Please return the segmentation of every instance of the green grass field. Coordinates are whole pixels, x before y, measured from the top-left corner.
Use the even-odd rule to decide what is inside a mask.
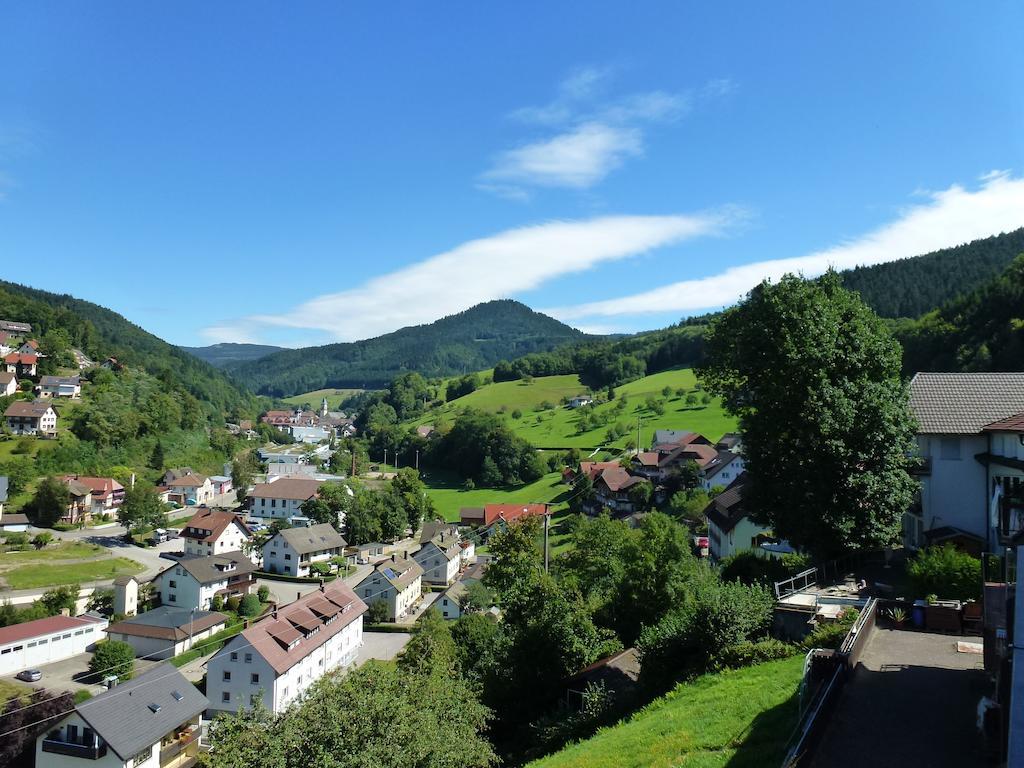
[[[28,564],[46,564],[54,561],[74,559],[82,559],[106,556],[107,552],[104,548],[98,545],[73,541],[64,541],[57,544],[52,544],[41,551],[36,549],[0,553],[0,567],[15,567]]]
[[[327,388],[299,394],[281,399],[285,402],[298,406],[306,404],[310,406],[315,410],[320,407],[322,399],[326,396],[329,409],[337,410],[343,400],[365,390],[357,389],[345,389]]]
[[[562,398],[584,393],[586,389],[575,375],[544,377],[529,382],[502,382],[485,386],[421,417],[415,424],[431,423],[442,416],[451,422],[462,408],[470,407],[503,415],[515,432],[539,448],[622,449],[630,439],[635,440],[638,418],[640,422],[641,446],[649,446],[655,429],[679,429],[700,432],[713,441],[736,428],[736,421],[724,412],[716,398],[708,405],[686,406],[686,395],[676,396],[675,391],[682,388],[688,393],[695,391],[697,383],[692,369],[676,369],[651,375],[616,388],[616,400],[595,406],[594,412],[599,416],[610,413],[624,396],[627,400],[626,408],[608,422],[583,433],[577,431],[581,413],[561,405]],[[611,441],[607,440],[606,431],[616,422],[628,429],[627,434]],[[645,404],[649,397],[663,400],[664,414],[659,415]],[[661,393],[665,387],[671,388],[672,394],[666,397]],[[546,401],[555,407],[545,410],[541,405]],[[521,411],[520,419],[511,418],[515,410]]]
[[[5,704],[15,697],[20,698],[31,692],[31,687],[7,680],[0,679],[0,705]]]
[[[551,473],[530,484],[502,489],[485,489],[463,490],[463,480],[454,475],[438,472],[429,472],[424,475],[428,495],[432,500],[438,514],[448,521],[458,521],[461,507],[480,507],[490,503],[563,503],[571,491],[568,485],[563,484],[559,473]]]
[[[802,674],[803,658],[798,656],[747,668],[708,675],[681,686],[635,714],[627,721],[600,731],[593,737],[531,764],[528,768],[666,768],[680,766],[691,768],[747,768],[779,765],[797,718],[797,690]]]
[[[135,561],[122,557],[113,558],[110,557],[81,563],[49,564],[44,567],[37,565],[24,565],[4,572],[0,575],[11,589],[24,589],[54,586],[68,584],[82,584],[94,581],[113,579],[121,575],[135,574],[143,570],[143,566]]]

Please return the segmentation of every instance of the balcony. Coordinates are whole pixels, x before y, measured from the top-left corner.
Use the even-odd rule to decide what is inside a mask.
[[[189,768],[194,765],[197,759],[199,750],[199,742],[202,731],[199,727],[185,733],[169,744],[162,747],[160,751],[159,763],[162,768]]]
[[[105,743],[101,743],[97,746],[80,744],[62,741],[58,739],[47,738],[42,741],[41,748],[43,752],[91,760],[96,760],[105,757],[107,753],[107,747]]]

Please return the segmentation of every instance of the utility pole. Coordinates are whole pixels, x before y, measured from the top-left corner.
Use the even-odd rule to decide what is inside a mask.
[[[641,448],[641,418],[638,414],[637,419],[637,438],[636,445],[637,455],[639,455]]]
[[[416,450],[415,455],[415,468],[418,474],[419,470],[419,450]]]
[[[544,523],[543,527],[544,535],[544,568],[546,574],[549,570],[549,525],[550,521],[549,508],[549,504],[545,502]]]
[[[382,473],[386,471],[387,459],[387,450],[385,447],[384,452],[384,457]]]

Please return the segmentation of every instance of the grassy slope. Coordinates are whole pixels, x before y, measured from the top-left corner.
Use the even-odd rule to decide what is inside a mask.
[[[458,521],[461,507],[480,507],[489,503],[518,503],[545,502],[560,503],[567,497],[571,489],[561,482],[560,473],[548,474],[533,483],[516,487],[501,489],[476,489],[469,491],[462,489],[463,481],[456,476],[438,472],[429,472],[424,475],[424,480],[428,487],[427,492],[434,503],[437,512],[449,521]]]
[[[138,562],[122,557],[111,557],[106,549],[96,545],[79,542],[64,542],[39,551],[33,550],[0,553],[0,575],[11,589],[20,589],[65,584],[82,583],[116,577],[118,575],[136,573],[144,569]],[[82,562],[67,562],[77,560]]]
[[[796,719],[796,693],[802,673],[803,657],[796,657],[748,668],[704,676],[673,691],[637,713],[627,721],[601,731],[593,737],[531,764],[529,768],[668,768],[673,765],[694,768],[736,768],[779,765]]]
[[[329,388],[316,390],[284,398],[283,401],[297,406],[308,404],[314,409],[319,409],[322,399],[326,396],[328,403],[328,407],[332,410],[337,410],[343,400],[365,390],[355,389],[343,389]]]
[[[724,412],[716,399],[707,406],[687,407],[684,397],[676,397],[674,389],[682,388],[692,392],[697,384],[692,369],[676,369],[651,375],[616,388],[617,398],[628,397],[628,408],[614,420],[630,426],[630,434],[611,443],[606,443],[605,434],[611,423],[581,434],[576,434],[579,413],[560,405],[562,397],[580,394],[586,390],[575,375],[536,378],[529,384],[522,382],[502,382],[485,386],[418,419],[417,424],[430,423],[442,415],[452,421],[460,409],[470,407],[497,413],[504,405],[506,422],[520,435],[539,448],[623,448],[628,439],[635,439],[637,418],[641,418],[641,444],[649,445],[655,429],[686,429],[702,433],[714,441],[735,427],[735,420]],[[647,397],[662,398],[662,389],[667,386],[673,388],[673,393],[665,402],[665,414],[659,416],[645,406]],[[615,401],[596,406],[595,412],[599,414],[612,410]],[[557,406],[551,410],[540,409],[545,400]],[[521,419],[513,419],[510,414],[518,408],[522,413]]]

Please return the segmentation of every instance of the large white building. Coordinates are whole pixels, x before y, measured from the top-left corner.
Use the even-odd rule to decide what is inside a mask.
[[[234,712],[250,707],[258,700],[273,713],[281,712],[305,690],[329,671],[352,665],[362,643],[362,622],[367,606],[340,578],[276,610],[232,639],[207,664],[207,694],[210,701],[210,718],[221,712]]]
[[[303,478],[279,477],[269,482],[256,484],[249,498],[249,517],[287,520],[295,516],[301,516],[301,505],[306,501],[316,496],[320,484],[318,480]]]
[[[455,526],[440,528],[429,540],[424,541],[420,549],[412,557],[423,570],[422,581],[433,584],[451,584],[458,575],[462,564],[462,554],[461,539]]]
[[[181,530],[180,537],[184,543],[184,553],[186,557],[199,557],[235,551],[243,551],[251,538],[252,533],[240,517],[231,511],[208,508],[200,508]]]
[[[316,563],[328,563],[331,559],[343,556],[347,542],[330,524],[324,523],[306,527],[295,527],[281,530],[263,545],[263,568],[266,572],[297,577],[309,577],[312,572],[312,566]]]
[[[400,558],[393,554],[391,558],[380,563],[355,588],[356,594],[369,605],[378,602],[384,602],[388,609],[387,619],[391,621],[404,617],[422,598],[422,579],[423,569],[413,560],[406,557]]]
[[[918,422],[917,446],[921,461],[919,472],[921,484],[920,502],[904,518],[904,539],[906,546],[919,547],[931,542],[954,539],[973,544],[976,549],[996,550],[1024,528],[1024,372],[1002,373],[917,373],[910,384],[910,406]]]
[[[85,615],[78,617],[54,616],[0,628],[0,675],[15,674],[23,670],[63,660],[91,650],[96,642],[104,639],[103,633],[108,623],[106,619],[98,616]]]
[[[81,768],[86,765],[101,768],[191,768],[198,757],[202,715],[209,701],[171,664],[159,664],[132,679],[80,703],[64,718],[55,721],[36,740],[35,765],[39,768]]]
[[[234,596],[242,596],[249,593],[255,584],[253,573],[256,569],[249,557],[239,551],[204,557],[186,558],[170,566],[155,577],[153,582],[163,604],[189,609],[209,610],[214,596],[218,594],[225,599]]]

